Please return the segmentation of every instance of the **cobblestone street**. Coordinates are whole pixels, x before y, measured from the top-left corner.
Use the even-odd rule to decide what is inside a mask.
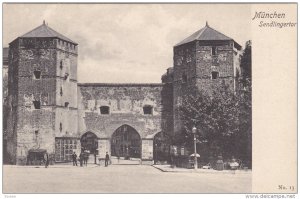
[[[151,166],[141,165],[111,165],[108,167],[89,165],[88,167],[73,167],[70,165],[63,165],[59,166],[55,165],[47,169],[42,166],[38,168],[32,167],[8,166],[3,166],[3,192],[6,193],[251,193],[251,172],[242,174],[222,173],[164,172],[163,172]]]

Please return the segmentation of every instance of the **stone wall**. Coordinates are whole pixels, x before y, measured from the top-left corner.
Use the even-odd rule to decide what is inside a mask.
[[[174,133],[180,133],[182,127],[180,117],[179,108],[185,95],[191,94],[197,90],[210,96],[214,91],[218,91],[221,88],[227,88],[232,92],[234,92],[235,86],[235,81],[236,73],[239,69],[239,51],[234,46],[234,41],[195,41],[174,47],[174,79],[173,83],[174,125]],[[214,72],[218,74],[216,79],[214,79],[212,73]]]
[[[7,120],[7,131],[9,136],[7,145],[9,155],[11,153],[13,163],[18,163],[19,159],[26,156],[29,149],[45,149],[50,153],[55,153],[55,137],[59,127],[56,120],[62,117],[67,118],[66,127],[71,130],[63,129],[67,131],[77,133],[77,71],[77,57],[75,45],[65,42],[61,42],[57,39],[53,38],[18,38],[10,44],[9,83],[9,96],[8,105],[12,107]],[[72,60],[63,66],[68,69],[61,68],[60,60]],[[58,87],[65,87],[65,92],[62,96]],[[40,109],[35,105],[34,101],[40,102]],[[64,76],[66,69],[68,74],[67,80]],[[65,107],[65,101],[69,102],[68,107]],[[13,122],[10,124],[10,117]]]
[[[78,131],[80,135],[82,135],[87,132],[91,132],[97,135],[97,137],[101,140],[99,144],[104,149],[99,150],[99,156],[104,157],[104,151],[106,150],[110,151],[110,144],[109,140],[116,129],[125,124],[126,124],[134,128],[139,134],[142,140],[142,159],[151,159],[153,156],[153,145],[149,151],[149,140],[152,140],[155,134],[161,132],[161,98],[162,84],[79,84],[78,89]],[[144,114],[143,109],[144,106],[149,106],[153,107],[152,114]],[[109,114],[101,114],[100,109],[101,106],[109,106]]]
[[[162,122],[161,120],[162,132],[164,133],[168,136],[170,137],[172,136],[174,131],[173,112],[173,68],[169,68],[166,73],[162,76],[162,81],[163,85],[161,94],[162,102]]]

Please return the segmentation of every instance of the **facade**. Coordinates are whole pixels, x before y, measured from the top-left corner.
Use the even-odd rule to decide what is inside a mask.
[[[144,84],[77,83],[77,70],[78,44],[52,29],[45,23],[35,29],[16,39],[9,44],[8,66],[8,83],[7,112],[4,116],[5,129],[4,147],[5,157],[11,164],[24,164],[30,152],[45,150],[49,153],[55,162],[62,162],[71,161],[71,155],[74,151],[78,154],[84,151],[90,154],[90,162],[95,162],[100,158],[104,158],[106,151],[113,157],[132,158],[142,159],[142,163],[151,163],[155,154],[155,140],[159,136],[166,135],[171,136],[181,131],[180,116],[178,109],[182,99],[190,91],[190,87],[196,88],[203,92],[209,92],[215,87],[225,83],[233,92],[235,88],[235,79],[239,70],[239,52],[242,47],[232,39],[213,29],[207,25],[174,47],[174,67],[169,68],[162,78],[162,83]]]
[[[181,104],[184,97],[196,90],[209,94],[221,86],[227,87],[230,91],[234,92],[236,87],[236,79],[240,74],[240,70],[241,46],[232,39],[217,31],[212,28],[206,23],[205,27],[199,30],[173,47],[174,56],[173,54],[174,66],[168,69],[166,74],[164,74],[162,80],[165,85],[169,85],[169,92],[172,92],[172,99],[168,99],[168,101],[172,101],[170,107],[172,106],[172,117],[168,118],[172,127],[172,132],[175,134],[180,133],[182,127],[180,118],[179,107]]]

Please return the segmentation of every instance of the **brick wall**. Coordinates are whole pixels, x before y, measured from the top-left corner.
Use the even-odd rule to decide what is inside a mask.
[[[222,87],[226,87],[234,93],[234,89],[236,70],[239,66],[238,58],[234,58],[238,56],[237,49],[234,48],[234,41],[194,41],[178,46],[174,46],[174,64],[173,99],[174,109],[173,107],[174,115],[174,133],[180,133],[182,127],[180,118],[179,107],[181,104],[184,97],[185,96],[194,92],[194,89],[198,89],[201,92],[210,95],[215,91]],[[212,76],[212,72],[218,72],[218,78],[213,80]],[[216,53],[213,53],[214,49]]]
[[[149,148],[149,139],[152,140],[155,134],[161,132],[161,98],[162,84],[90,84],[79,84],[78,103],[78,121],[79,127],[78,131],[80,135],[82,135],[87,132],[92,132],[97,135],[98,138],[108,140],[104,141],[109,147],[109,140],[116,129],[125,124],[134,128],[139,134],[142,140],[142,159],[152,159],[153,155],[153,146],[150,146],[151,150]],[[153,114],[145,115],[142,108],[146,105],[153,106]],[[108,106],[110,109],[109,114],[100,114],[100,106]],[[104,157],[104,154],[99,154],[100,157]],[[100,153],[105,151],[99,150]]]
[[[12,157],[12,162],[18,164],[19,158],[27,155],[28,150],[34,148],[46,149],[50,153],[54,153],[55,149],[55,137],[57,133],[60,133],[59,128],[59,118],[65,118],[69,121],[62,121],[66,124],[64,129],[66,134],[73,133],[77,133],[77,71],[77,46],[66,42],[62,42],[56,38],[18,38],[10,44],[9,71],[9,98],[8,103],[11,108],[7,122],[8,140],[8,152]],[[40,101],[40,109],[36,109],[34,101]],[[64,62],[64,67],[61,68],[60,60],[69,60]],[[63,87],[65,91],[63,95],[60,94],[60,87]],[[67,70],[68,75],[68,79],[63,78]],[[69,102],[69,107],[64,107],[66,101]],[[38,71],[41,75],[34,75]]]

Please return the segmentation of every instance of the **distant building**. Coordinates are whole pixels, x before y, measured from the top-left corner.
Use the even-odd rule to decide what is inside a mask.
[[[104,158],[106,151],[113,157],[136,158],[141,159],[144,164],[152,162],[154,154],[154,144],[159,137],[166,135],[170,136],[180,132],[181,124],[178,109],[182,98],[188,91],[187,87],[193,86],[202,91],[208,91],[221,84],[226,84],[234,91],[236,74],[239,70],[239,51],[242,47],[232,39],[213,29],[207,25],[186,39],[174,46],[174,67],[168,69],[166,74],[162,75],[162,83],[144,84],[77,83],[77,68],[78,44],[47,26],[44,22],[42,25],[27,33],[17,38],[9,44],[8,95],[7,104],[8,112],[4,117],[6,135],[4,141],[4,151],[5,159],[13,164],[23,164],[30,151],[47,150],[56,162],[62,162],[71,161],[71,155],[74,150],[78,154],[83,151],[90,152],[90,161],[94,162],[97,158]]]

